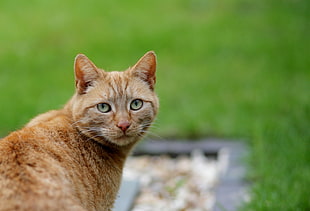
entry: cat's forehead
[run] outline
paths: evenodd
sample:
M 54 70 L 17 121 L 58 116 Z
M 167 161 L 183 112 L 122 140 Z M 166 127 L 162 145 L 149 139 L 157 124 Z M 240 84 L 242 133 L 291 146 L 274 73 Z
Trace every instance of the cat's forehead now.
M 128 72 L 126 71 L 109 71 L 111 72 L 106 72 L 106 75 L 107 73 L 110 77 L 111 78 L 118 79 L 122 78 L 126 75 L 128 75 Z
M 123 72 L 113 71 L 111 72 L 106 72 L 103 82 L 103 87 L 108 88 L 112 88 L 116 93 L 121 92 L 127 89 L 131 79 L 128 73 L 125 71 Z
M 116 71 L 112 71 L 114 72 L 105 72 L 105 75 L 99 83 L 98 86 L 98 92 L 99 90 L 101 96 L 105 98 L 113 99 L 126 98 L 136 98 L 140 96 L 143 97 L 143 96 L 147 97 L 148 94 L 149 96 L 150 91 L 148 86 L 143 82 L 137 78 L 133 76 L 127 71 L 120 72 Z

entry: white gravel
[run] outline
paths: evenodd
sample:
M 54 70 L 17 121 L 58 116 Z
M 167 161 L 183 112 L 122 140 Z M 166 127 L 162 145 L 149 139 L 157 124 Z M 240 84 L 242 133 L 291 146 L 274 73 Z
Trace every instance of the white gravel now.
M 180 156 L 175 158 L 171 158 L 163 155 L 159 156 L 143 156 L 129 157 L 126 163 L 124 171 L 124 178 L 129 179 L 138 179 L 140 182 L 140 191 L 134 203 L 133 211 L 162 211 L 166 210 L 173 211 L 209 211 L 214 207 L 215 199 L 214 189 L 219 180 L 219 176 L 223 170 L 225 170 L 227 163 L 224 155 L 224 159 L 209 159 L 203 155 L 201 151 L 197 150 L 192 152 L 191 156 Z

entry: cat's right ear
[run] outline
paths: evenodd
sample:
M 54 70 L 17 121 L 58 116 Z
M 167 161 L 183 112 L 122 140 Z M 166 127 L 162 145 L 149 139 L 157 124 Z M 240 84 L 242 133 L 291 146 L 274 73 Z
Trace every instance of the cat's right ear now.
M 100 74 L 98 68 L 83 54 L 78 54 L 75 59 L 74 67 L 75 77 L 75 81 L 76 89 L 79 94 L 85 94 L 87 90 L 99 76 Z

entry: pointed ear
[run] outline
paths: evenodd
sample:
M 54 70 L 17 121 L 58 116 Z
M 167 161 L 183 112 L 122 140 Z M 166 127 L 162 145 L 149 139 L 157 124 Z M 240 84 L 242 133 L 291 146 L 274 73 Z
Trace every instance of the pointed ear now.
M 75 81 L 76 89 L 79 94 L 85 94 L 86 92 L 88 87 L 91 86 L 94 81 L 95 80 L 99 77 L 99 73 L 98 69 L 86 56 L 82 54 L 78 54 L 75 59 L 74 67 L 75 77 Z
M 156 74 L 155 76 L 156 68 L 156 56 L 154 52 L 153 51 L 149 51 L 135 64 L 131 70 L 134 76 L 136 76 L 147 82 L 152 90 L 154 90 L 154 88 L 156 81 Z

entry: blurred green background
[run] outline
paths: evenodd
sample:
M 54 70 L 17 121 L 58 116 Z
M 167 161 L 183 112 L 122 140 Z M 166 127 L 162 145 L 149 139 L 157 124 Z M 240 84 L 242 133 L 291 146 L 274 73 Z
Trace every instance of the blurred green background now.
M 61 108 L 74 92 L 73 61 L 76 53 L 84 53 L 98 66 L 108 70 L 123 70 L 132 65 L 147 51 L 154 50 L 158 56 L 158 76 L 157 91 L 161 101 L 160 113 L 152 133 L 163 138 L 196 138 L 210 136 L 240 138 L 247 140 L 251 147 L 249 179 L 253 184 L 251 195 L 251 202 L 244 206 L 243 210 L 306 210 L 310 208 L 310 157 L 309 153 L 310 147 L 310 60 L 309 56 L 310 18 L 310 1 L 306 0 L 181 0 L 133 1 L 95 0 L 84 1 L 38 0 L 1 0 L 0 5 L 0 88 L 1 92 L 0 115 L 0 136 L 4 136 L 10 131 L 18 129 L 32 117 L 50 109 Z

